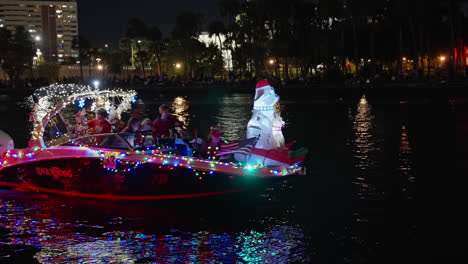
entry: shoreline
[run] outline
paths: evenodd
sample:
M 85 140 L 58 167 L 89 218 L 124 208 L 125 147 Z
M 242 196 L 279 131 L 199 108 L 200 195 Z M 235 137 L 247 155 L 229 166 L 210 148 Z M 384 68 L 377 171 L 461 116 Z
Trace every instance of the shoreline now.
M 423 97 L 430 95 L 449 95 L 453 96 L 464 95 L 468 95 L 468 80 L 457 80 L 445 82 L 400 81 L 388 82 L 376 82 L 369 84 L 349 85 L 329 83 L 316 83 L 309 85 L 297 83 L 292 83 L 285 85 L 272 85 L 280 94 L 289 95 L 289 92 L 296 94 L 300 94 L 310 96 L 337 96 L 347 94 L 362 93 L 385 96 L 412 95 L 419 95 Z M 139 94 L 172 94 L 183 93 L 187 94 L 198 93 L 222 92 L 227 93 L 252 93 L 256 88 L 249 84 L 237 84 L 233 85 L 229 84 L 210 84 L 208 85 L 170 86 L 144 86 L 140 85 L 134 86 L 113 86 L 116 88 L 136 90 Z M 32 94 L 36 88 L 0 88 L 0 102 L 5 102 L 12 98 L 26 97 Z

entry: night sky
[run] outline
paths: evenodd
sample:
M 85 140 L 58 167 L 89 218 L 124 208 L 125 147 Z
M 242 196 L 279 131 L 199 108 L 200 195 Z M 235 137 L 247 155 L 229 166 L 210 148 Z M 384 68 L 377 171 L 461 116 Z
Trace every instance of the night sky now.
M 119 39 L 125 32 L 128 19 L 132 17 L 137 17 L 143 20 L 147 24 L 153 26 L 158 26 L 163 33 L 165 37 L 169 37 L 170 32 L 175 23 L 176 16 L 183 11 L 188 11 L 205 14 L 207 24 L 213 20 L 222 18 L 219 14 L 217 0 L 129 0 L 122 1 L 110 0 L 78 0 L 79 33 L 91 40 L 92 44 L 96 47 L 103 47 L 105 43 L 109 43 L 111 49 L 117 48 Z

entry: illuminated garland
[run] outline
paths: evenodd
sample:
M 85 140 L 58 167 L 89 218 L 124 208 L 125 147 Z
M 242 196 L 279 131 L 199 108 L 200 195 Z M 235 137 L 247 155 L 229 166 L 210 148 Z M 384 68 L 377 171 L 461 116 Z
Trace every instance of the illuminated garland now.
M 42 135 L 43 137 L 44 128 L 52 117 L 56 115 L 61 109 L 74 102 L 77 101 L 89 99 L 96 100 L 99 98 L 122 98 L 121 102 L 115 110 L 116 116 L 120 119 L 121 113 L 131 108 L 131 103 L 136 99 L 136 92 L 133 90 L 111 89 L 113 90 L 94 88 L 86 85 L 66 84 L 54 84 L 47 87 L 40 88 L 35 91 L 33 97 L 37 97 L 37 102 L 32 108 L 31 119 L 34 123 L 34 126 L 31 139 L 32 143 L 30 146 L 37 146 L 44 147 Z M 107 104 L 109 112 L 111 108 Z M 28 99 L 31 103 L 34 100 Z
M 296 173 L 301 171 L 301 167 L 297 164 L 288 167 L 284 167 L 279 170 L 269 168 L 266 164 L 253 164 L 255 165 L 229 162 L 229 163 L 213 160 L 184 156 L 180 156 L 172 154 L 164 154 L 160 152 L 161 148 L 160 149 L 152 150 L 129 152 L 124 153 L 120 152 L 108 151 L 116 155 L 116 164 L 120 164 L 121 169 L 106 169 L 109 171 L 116 173 L 127 173 L 138 168 L 141 164 L 157 164 L 161 167 L 164 166 L 168 166 L 170 170 L 180 167 L 189 168 L 200 181 L 205 174 L 213 175 L 220 166 L 229 166 L 233 168 L 244 169 L 249 175 L 256 174 L 260 170 L 267 173 L 270 173 L 276 176 L 281 176 Z M 44 150 L 40 148 L 35 148 L 33 151 L 25 153 L 12 151 L 12 150 L 7 151 L 4 159 L 0 163 L 0 167 L 6 166 L 9 164 L 8 160 L 12 159 L 15 161 L 21 160 L 28 161 L 35 159 L 35 153 Z M 96 157 L 100 157 L 101 165 L 106 157 L 106 151 L 102 149 L 98 150 L 94 150 L 85 145 L 80 145 L 81 148 L 88 148 L 88 151 L 92 151 L 92 156 Z M 122 159 L 131 154 L 138 154 L 152 156 L 145 160 L 131 161 Z M 201 168 L 191 168 L 194 162 L 209 163 L 209 171 Z
M 69 84 L 55 84 L 50 86 L 37 89 L 34 94 L 37 99 L 37 103 L 33 105 L 32 117 L 31 119 L 34 123 L 34 128 L 30 142 L 30 152 L 22 153 L 7 152 L 5 158 L 0 161 L 0 167 L 9 166 L 9 159 L 27 161 L 35 158 L 35 152 L 45 150 L 42 137 L 45 127 L 51 118 L 67 105 L 78 101 L 80 107 L 83 107 L 86 99 L 91 99 L 95 101 L 98 99 L 119 98 L 123 99 L 116 109 L 109 109 L 115 112 L 119 118 L 121 113 L 131 108 L 131 103 L 136 102 L 136 92 L 132 90 L 125 90 L 119 89 L 109 90 L 94 88 L 90 86 Z M 202 175 L 208 174 L 213 175 L 220 166 L 229 166 L 236 169 L 245 169 L 247 174 L 255 174 L 258 170 L 275 175 L 285 175 L 297 172 L 302 169 L 296 164 L 289 167 L 283 167 L 279 170 L 270 169 L 266 164 L 256 164 L 252 165 L 232 162 L 227 163 L 215 160 L 216 148 L 207 153 L 210 157 L 206 159 L 182 156 L 163 154 L 158 150 L 151 150 L 122 153 L 116 152 L 120 157 L 116 159 L 116 164 L 118 163 L 125 168 L 115 169 L 111 171 L 118 172 L 128 172 L 135 169 L 140 165 L 146 163 L 158 164 L 161 166 L 170 166 L 170 169 L 182 166 L 193 170 L 194 174 L 201 180 Z M 131 154 L 143 154 L 152 156 L 146 160 L 130 161 L 122 161 L 121 158 Z M 87 146 L 79 146 L 82 147 L 87 147 L 90 151 L 95 152 L 92 156 L 99 157 L 103 162 L 105 155 L 103 150 L 93 150 Z M 208 167 L 198 165 L 201 168 L 192 168 L 192 162 L 209 163 Z M 110 105 L 107 99 L 104 103 Z M 159 159 L 158 163 L 155 159 Z M 29 99 L 30 102 L 34 101 Z

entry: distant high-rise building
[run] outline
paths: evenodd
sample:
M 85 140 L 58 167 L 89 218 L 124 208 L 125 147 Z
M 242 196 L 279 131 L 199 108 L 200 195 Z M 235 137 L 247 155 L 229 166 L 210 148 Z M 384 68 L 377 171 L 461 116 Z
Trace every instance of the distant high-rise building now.
M 31 37 L 38 49 L 37 56 L 44 56 L 46 60 L 62 62 L 68 57 L 77 57 L 77 51 L 72 50 L 72 40 L 78 35 L 77 0 L 47 1 L 25 0 L 0 0 L 0 27 L 5 27 L 11 31 L 15 31 L 16 27 L 23 26 L 31 35 Z

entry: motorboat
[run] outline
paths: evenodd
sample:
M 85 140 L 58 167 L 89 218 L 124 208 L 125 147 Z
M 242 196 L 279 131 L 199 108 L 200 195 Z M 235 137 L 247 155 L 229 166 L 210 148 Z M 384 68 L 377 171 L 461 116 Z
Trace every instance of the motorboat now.
M 70 129 L 60 112 L 68 106 L 78 104 L 81 108 L 87 100 L 92 102 L 94 112 L 100 105 L 114 114 L 119 115 L 129 110 L 137 95 L 134 90 L 102 89 L 98 87 L 71 85 L 56 85 L 39 89 L 31 100 L 33 105 L 30 117 L 34 127 L 27 147 L 23 149 L 8 149 L 2 155 L 0 161 L 0 186 L 22 191 L 55 194 L 72 197 L 112 200 L 152 200 L 209 197 L 243 192 L 267 184 L 293 178 L 305 174 L 305 167 L 299 162 L 293 164 L 277 165 L 231 160 L 225 161 L 197 157 L 193 155 L 189 145 L 180 140 L 162 140 L 152 139 L 151 133 L 127 133 L 77 134 L 78 129 Z M 8 137 L 8 144 L 13 145 Z

